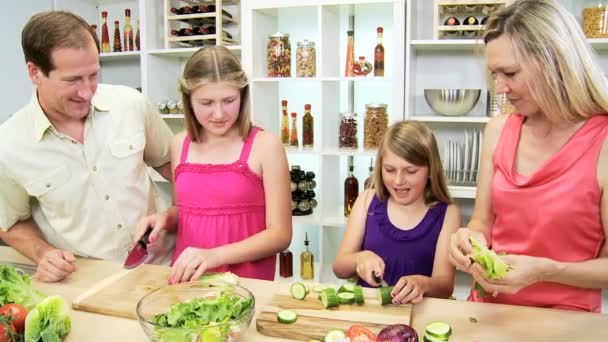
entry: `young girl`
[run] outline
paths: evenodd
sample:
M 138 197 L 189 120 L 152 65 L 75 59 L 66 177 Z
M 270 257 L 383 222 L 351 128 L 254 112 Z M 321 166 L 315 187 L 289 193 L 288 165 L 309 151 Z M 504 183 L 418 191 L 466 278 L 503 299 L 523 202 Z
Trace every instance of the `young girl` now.
M 169 283 L 182 282 L 198 279 L 205 271 L 230 271 L 244 277 L 273 280 L 275 273 L 275 254 L 290 245 L 292 231 L 290 182 L 286 154 L 278 138 L 253 126 L 250 121 L 249 90 L 247 79 L 238 61 L 228 49 L 218 46 L 209 46 L 198 50 L 186 63 L 180 85 L 184 106 L 186 130 L 176 135 L 171 146 L 171 162 L 174 176 L 176 207 L 141 219 L 135 241 L 139 239 L 149 227 L 153 228 L 149 238 L 151 245 L 159 240 L 161 231 L 177 231 L 176 249 L 173 258 Z
M 358 197 L 353 207 L 337 257 L 333 264 L 334 273 L 341 278 L 348 278 L 356 274 L 360 279 L 359 283 L 364 286 L 379 286 L 382 280 L 394 287 L 392 294 L 394 304 L 421 302 L 424 295 L 447 298 L 452 294 L 454 283 L 454 268 L 448 260 L 448 247 L 450 235 L 460 226 L 460 213 L 457 207 L 453 204 L 447 189 L 436 141 L 430 129 L 422 123 L 411 121 L 404 121 L 392 125 L 386 133 L 378 151 L 372 189 L 368 189 Z

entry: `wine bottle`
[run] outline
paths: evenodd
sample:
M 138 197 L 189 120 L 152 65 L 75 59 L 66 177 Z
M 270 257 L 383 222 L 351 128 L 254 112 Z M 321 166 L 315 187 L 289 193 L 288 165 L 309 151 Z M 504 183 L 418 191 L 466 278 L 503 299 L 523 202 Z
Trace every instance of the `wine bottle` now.
M 177 36 L 192 36 L 193 34 L 193 30 L 190 28 L 181 28 L 183 29 L 176 30 L 172 30 L 171 33 L 172 35 Z
M 173 7 L 169 10 L 173 13 L 177 15 L 190 14 L 194 13 L 193 10 L 193 8 L 189 6 L 185 6 L 183 7 L 177 8 Z

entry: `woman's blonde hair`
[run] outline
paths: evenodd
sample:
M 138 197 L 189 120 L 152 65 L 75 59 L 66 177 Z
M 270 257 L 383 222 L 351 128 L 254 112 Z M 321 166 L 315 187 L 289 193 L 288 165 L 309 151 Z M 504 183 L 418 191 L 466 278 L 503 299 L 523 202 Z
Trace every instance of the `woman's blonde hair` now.
M 240 111 L 236 123 L 239 129 L 239 133 L 245 140 L 252 126 L 250 116 L 249 91 L 248 80 L 239 62 L 232 52 L 226 48 L 221 46 L 206 46 L 195 52 L 189 59 L 184 68 L 183 75 L 180 79 L 179 86 L 179 90 L 182 94 L 182 100 L 184 108 L 185 125 L 188 133 L 194 142 L 200 142 L 202 137 L 200 136 L 202 127 L 194 115 L 191 98 L 193 92 L 198 88 L 207 84 L 219 82 L 233 82 L 236 86 L 240 88 Z
M 423 123 L 416 121 L 401 121 L 392 125 L 384 135 L 382 143 L 379 148 L 377 155 L 373 178 L 373 185 L 376 195 L 380 200 L 385 201 L 391 196 L 384 184 L 382 174 L 382 170 L 383 156 L 387 150 L 415 165 L 420 166 L 425 166 L 429 168 L 429 178 L 425 187 L 424 199 L 427 205 L 432 205 L 438 202 L 449 204 L 453 202 L 449 194 L 442 164 L 440 157 L 436 140 L 431 130 Z
M 570 12 L 553 0 L 520 0 L 488 17 L 484 39 L 486 44 L 506 33 L 510 38 L 517 57 L 522 63 L 522 71 L 528 74 L 527 80 L 531 95 L 548 119 L 554 122 L 575 122 L 595 115 L 608 113 L 608 86 L 606 78 L 596 61 L 597 57 L 587 42 L 579 24 Z

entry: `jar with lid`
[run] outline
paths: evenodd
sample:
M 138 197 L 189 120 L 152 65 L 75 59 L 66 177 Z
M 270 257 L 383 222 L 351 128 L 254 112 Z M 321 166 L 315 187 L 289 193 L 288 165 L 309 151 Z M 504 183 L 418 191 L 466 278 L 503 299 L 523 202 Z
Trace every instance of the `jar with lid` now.
M 366 104 L 366 111 L 364 125 L 364 147 L 367 149 L 371 149 L 378 148 L 382 142 L 383 137 L 388 127 L 387 105 L 379 103 Z
M 278 32 L 268 36 L 269 40 L 267 47 L 267 71 L 268 77 L 290 77 L 291 75 L 290 71 L 291 63 L 291 48 L 289 38 L 289 34 L 285 34 Z
M 357 124 L 356 113 L 344 112 L 340 113 L 339 134 L 339 148 L 350 148 L 355 149 L 358 147 L 357 132 Z
M 588 0 L 584 2 L 584 7 L 582 15 L 582 22 L 583 30 L 587 38 L 604 38 L 608 37 L 608 14 L 606 0 Z
M 280 253 L 279 261 L 280 263 L 280 276 L 285 278 L 292 277 L 293 275 L 293 258 L 292 254 L 289 250 L 285 250 Z
M 296 77 L 316 77 L 316 54 L 315 43 L 309 40 L 305 40 L 297 43 L 296 60 Z

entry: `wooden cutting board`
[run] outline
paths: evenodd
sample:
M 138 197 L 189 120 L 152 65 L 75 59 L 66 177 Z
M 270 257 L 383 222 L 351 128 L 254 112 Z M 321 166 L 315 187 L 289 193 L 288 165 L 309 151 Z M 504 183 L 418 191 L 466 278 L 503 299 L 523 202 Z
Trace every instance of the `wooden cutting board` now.
M 282 291 L 272 297 L 270 304 L 255 309 L 259 311 L 256 321 L 256 328 L 258 332 L 268 336 L 300 340 L 308 340 L 313 339 L 324 340 L 325 335 L 331 330 L 336 329 L 346 332 L 351 325 L 362 325 L 377 334 L 384 327 L 391 324 L 410 324 L 412 305 L 380 305 L 378 289 L 364 289 L 365 304 L 340 305 L 338 308 L 324 309 L 316 293 L 312 292 L 303 300 L 297 300 Z M 282 324 L 277 322 L 277 312 L 283 309 L 289 309 L 295 311 L 298 317 L 294 324 Z
M 167 284 L 167 280 L 170 272 L 170 268 L 163 266 L 144 264 L 132 270 L 126 270 L 105 279 L 76 298 L 72 303 L 72 308 L 78 310 L 132 319 L 136 319 L 136 308 L 137 304 L 142 297 L 148 293 Z

